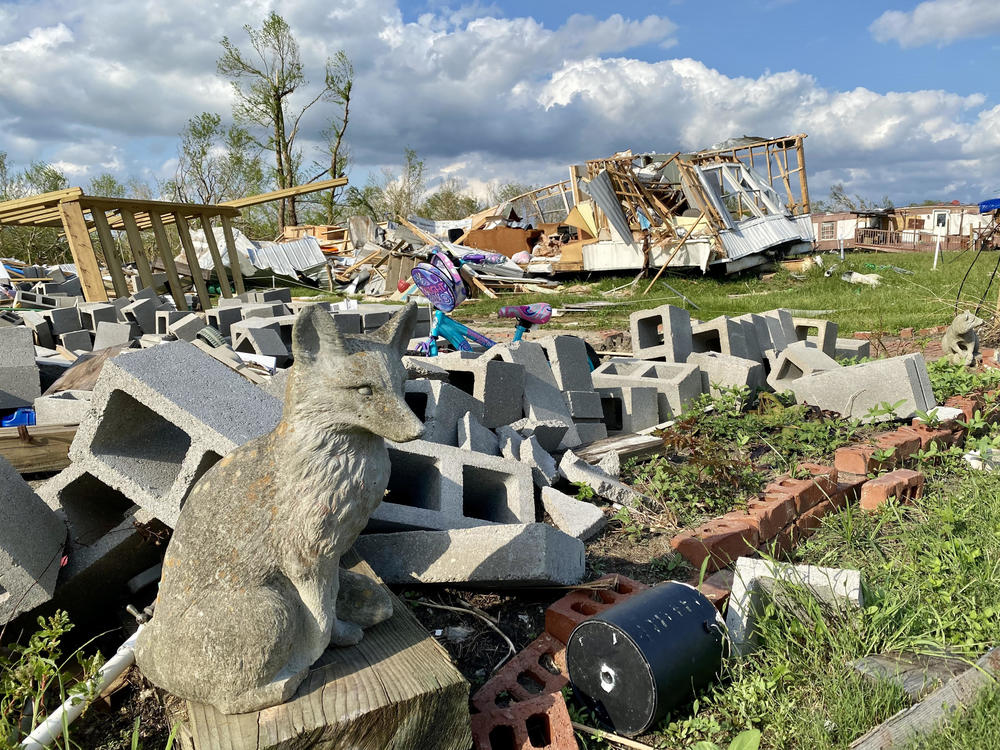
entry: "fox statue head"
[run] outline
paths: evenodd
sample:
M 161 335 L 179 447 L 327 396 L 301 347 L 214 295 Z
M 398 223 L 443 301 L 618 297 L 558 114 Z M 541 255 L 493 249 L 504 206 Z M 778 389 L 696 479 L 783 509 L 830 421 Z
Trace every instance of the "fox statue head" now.
M 366 431 L 396 442 L 403 442 L 418 438 L 423 434 L 423 424 L 405 403 L 403 395 L 406 372 L 401 361 L 415 321 L 416 307 L 412 302 L 399 311 L 385 324 L 372 334 L 346 337 L 340 333 L 330 313 L 317 304 L 306 308 L 296 318 L 292 336 L 294 361 L 286 391 L 284 418 L 286 422 L 307 421 L 317 428 L 334 431 Z

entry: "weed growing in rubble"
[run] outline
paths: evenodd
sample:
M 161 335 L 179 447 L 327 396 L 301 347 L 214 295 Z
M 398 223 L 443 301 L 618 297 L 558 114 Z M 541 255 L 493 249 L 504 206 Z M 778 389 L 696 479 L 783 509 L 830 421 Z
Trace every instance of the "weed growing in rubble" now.
M 93 697 L 91 679 L 104 663 L 99 652 L 87 658 L 80 649 L 64 660 L 61 647 L 62 639 L 74 627 L 65 612 L 58 611 L 48 619 L 38 617 L 38 629 L 24 644 L 16 643 L 8 647 L 5 653 L 0 653 L 0 747 L 16 747 L 21 738 L 37 726 L 47 713 L 72 697 L 90 701 Z M 70 665 L 71 660 L 75 661 L 75 667 Z
M 927 368 L 934 395 L 938 403 L 942 403 L 951 396 L 979 393 L 996 388 L 1000 383 L 1000 370 L 992 368 L 986 368 L 980 373 L 963 365 L 953 364 L 943 357 L 928 363 Z

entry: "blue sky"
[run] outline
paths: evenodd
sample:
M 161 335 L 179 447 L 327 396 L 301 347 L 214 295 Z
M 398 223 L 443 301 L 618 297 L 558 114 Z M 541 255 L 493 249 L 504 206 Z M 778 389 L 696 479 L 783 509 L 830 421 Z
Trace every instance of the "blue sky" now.
M 802 0 L 623 2 L 456 2 L 377 0 L 241 0 L 223 3 L 198 0 L 37 0 L 0 2 L 0 147 L 18 165 L 42 158 L 60 165 L 77 185 L 104 171 L 151 180 L 168 179 L 176 168 L 177 135 L 188 118 L 206 109 L 230 116 L 230 89 L 214 72 L 222 35 L 243 40 L 242 24 L 258 24 L 272 7 L 287 19 L 301 44 L 308 75 L 317 81 L 324 58 L 342 47 L 358 70 L 349 139 L 355 184 L 400 164 L 403 147 L 412 146 L 426 160 L 432 183 L 452 176 L 482 194 L 490 182 L 513 180 L 541 184 L 565 178 L 567 165 L 623 149 L 668 151 L 703 147 L 735 135 L 804 133 L 812 194 L 822 197 L 834 181 L 870 198 L 887 194 L 898 203 L 930 199 L 974 201 L 1000 193 L 1000 83 L 994 72 L 1000 59 L 1000 2 L 996 0 L 906 0 L 890 3 Z M 325 123 L 319 111 L 304 122 L 306 159 Z

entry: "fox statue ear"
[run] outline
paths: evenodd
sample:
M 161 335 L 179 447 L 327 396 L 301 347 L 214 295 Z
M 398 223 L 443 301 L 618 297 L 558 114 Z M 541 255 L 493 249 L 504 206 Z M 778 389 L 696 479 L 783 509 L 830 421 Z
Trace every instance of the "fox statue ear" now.
M 331 314 L 320 305 L 312 305 L 305 308 L 298 316 L 293 327 L 292 342 L 293 355 L 295 362 L 315 363 L 320 357 L 329 356 L 339 357 L 349 354 L 345 341 L 335 323 Z
M 370 340 L 389 345 L 402 355 L 406 349 L 406 345 L 412 337 L 413 328 L 416 321 L 417 307 L 415 303 L 410 302 L 397 312 L 383 325 L 374 332 L 367 336 Z

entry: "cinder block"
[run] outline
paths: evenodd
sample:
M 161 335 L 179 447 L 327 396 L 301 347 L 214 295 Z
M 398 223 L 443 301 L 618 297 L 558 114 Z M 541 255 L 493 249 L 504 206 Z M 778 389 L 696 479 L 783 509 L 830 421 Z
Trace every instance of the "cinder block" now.
M 94 302 L 79 304 L 79 311 L 82 327 L 93 332 L 96 332 L 98 324 L 102 322 L 114 323 L 118 321 L 118 315 L 116 307 L 110 303 Z
M 404 398 L 412 410 L 424 424 L 423 440 L 451 446 L 458 446 L 458 424 L 465 414 L 470 413 L 478 420 L 482 419 L 482 404 L 461 390 L 447 383 L 428 380 L 409 380 L 404 383 Z
M 360 313 L 347 311 L 338 311 L 333 314 L 334 321 L 339 331 L 343 334 L 358 334 L 362 333 L 363 322 Z
M 570 585 L 580 582 L 585 572 L 584 543 L 542 522 L 434 531 L 416 531 L 363 535 L 355 542 L 354 548 L 371 566 L 386 584 L 453 583 L 501 588 L 537 585 Z
M 635 433 L 654 426 L 659 423 L 659 394 L 655 388 L 644 386 L 619 386 L 598 388 L 601 399 L 604 423 L 609 433 Z
M 608 437 L 607 429 L 603 421 L 597 420 L 580 420 L 578 419 L 574 421 L 582 445 L 586 445 L 604 439 Z
M 558 693 L 568 682 L 568 671 L 565 659 L 565 645 L 546 632 L 539 637 L 512 658 L 472 696 L 472 704 L 480 713 L 494 712 L 506 702 L 526 702 L 538 697 L 539 693 Z M 488 743 L 485 750 L 493 750 Z
M 244 321 L 255 317 L 272 318 L 285 315 L 289 313 L 282 303 L 276 302 L 277 303 L 246 304 L 241 307 Z
M 550 368 L 543 348 L 537 343 L 524 341 L 514 344 L 500 344 L 491 348 L 482 356 L 487 359 L 498 359 L 519 364 L 524 367 L 524 415 L 535 422 L 560 421 L 568 425 L 568 429 L 563 439 L 563 446 L 569 448 L 580 445 L 580 440 L 571 416 Z
M 808 565 L 790 565 L 763 559 L 741 557 L 737 561 L 726 617 L 726 624 L 731 645 L 736 654 L 746 654 L 754 649 L 756 634 L 756 621 L 766 601 L 804 617 L 809 615 L 803 610 L 801 595 L 805 594 L 814 598 L 826 614 L 833 616 L 864 607 L 860 572 L 856 570 L 828 568 Z
M 467 356 L 463 352 L 430 358 L 408 357 L 412 362 L 427 362 L 448 372 L 449 383 L 465 392 L 483 404 L 483 424 L 490 429 L 515 422 L 524 416 L 525 382 L 525 368 L 519 364 L 475 355 Z
M 281 419 L 282 403 L 188 342 L 171 342 L 148 349 L 123 353 L 105 363 L 92 396 L 92 409 L 79 428 L 70 450 L 71 460 L 81 463 L 85 470 L 172 527 L 190 487 L 219 459 L 240 445 L 273 429 Z
M 764 350 L 773 346 L 768 336 L 762 343 L 759 333 L 759 329 L 751 313 L 731 318 L 741 325 L 745 346 L 745 359 L 760 363 L 764 363 Z M 762 328 L 766 331 L 766 322 L 761 319 Z
M 613 359 L 596 369 L 592 375 L 595 386 L 600 390 L 617 387 L 655 387 L 658 393 L 658 403 L 659 421 L 665 421 L 679 414 L 702 393 L 702 381 L 700 369 L 693 364 L 666 363 L 637 360 L 623 360 Z
M 537 343 L 544 349 L 551 371 L 557 385 L 561 391 L 592 391 L 591 368 L 585 341 L 579 337 L 567 335 L 557 335 L 538 339 Z
M 156 334 L 156 314 L 162 304 L 158 298 L 140 298 L 121 308 L 125 320 L 136 324 L 144 334 Z
M 789 386 L 798 401 L 866 422 L 881 420 L 892 417 L 910 420 L 919 411 L 927 411 L 936 405 L 923 356 L 918 353 L 837 368 L 791 381 Z M 884 404 L 897 405 L 891 415 L 869 416 L 870 411 Z
M 717 396 L 721 393 L 720 388 L 748 387 L 751 392 L 761 390 L 765 387 L 764 367 L 759 361 L 729 356 L 715 352 L 691 353 L 686 363 L 695 365 L 699 368 L 701 375 L 702 392 Z
M 574 421 L 585 420 L 603 420 L 603 413 L 600 394 L 593 390 L 565 390 L 563 394 L 565 402 Z M 588 371 L 588 381 L 590 376 Z
M 638 311 L 630 314 L 630 329 L 634 356 L 639 359 L 662 360 L 669 362 L 686 362 L 689 355 L 693 350 L 692 327 L 690 315 L 686 310 L 669 305 L 664 305 L 654 309 Z
M 462 449 L 495 456 L 500 454 L 499 443 L 496 435 L 489 429 L 482 425 L 481 421 L 470 412 L 466 412 L 457 423 L 457 446 Z
M 178 339 L 192 342 L 196 340 L 198 332 L 202 330 L 205 326 L 205 322 L 199 315 L 192 313 L 188 313 L 179 318 L 169 323 L 167 327 L 167 333 L 173 335 Z
M 80 330 L 63 333 L 58 335 L 59 343 L 65 348 L 71 351 L 91 351 L 93 348 L 93 343 L 90 331 L 84 330 Z
M 213 327 L 219 331 L 223 336 L 228 337 L 231 335 L 230 328 L 233 324 L 243 319 L 242 308 L 238 306 L 222 306 L 223 298 L 220 302 L 220 306 L 210 309 L 206 313 L 206 325 Z
M 473 750 L 494 750 L 501 747 L 522 750 L 537 748 L 541 750 L 570 750 L 577 745 L 574 730 L 565 701 L 561 694 L 557 692 L 537 695 L 529 699 L 485 712 L 471 715 L 471 726 L 473 737 Z
M 58 606 L 69 611 L 73 622 L 82 622 L 94 616 L 95 603 L 119 599 L 125 594 L 125 584 L 130 578 L 155 564 L 162 556 L 162 543 L 167 534 L 167 528 L 146 511 L 132 504 L 125 496 L 87 472 L 79 464 L 72 464 L 39 488 L 39 495 L 50 508 L 56 512 L 69 529 L 67 564 L 59 573 L 54 599 Z
M 35 362 L 35 355 L 32 331 L 25 327 L 17 326 L 0 328 L 0 409 L 10 409 L 31 406 L 35 398 L 40 396 L 39 370 Z
M 529 466 L 532 472 L 533 480 L 538 487 L 547 488 L 560 478 L 555 460 L 540 444 L 536 436 L 532 435 L 521 441 L 519 449 L 519 459 L 522 464 Z
M 0 627 L 19 614 L 30 610 L 48 601 L 54 592 L 67 533 L 65 525 L 28 485 L 5 458 L 0 457 L 0 527 Z
M 591 503 L 580 501 L 551 487 L 543 487 L 541 493 L 541 498 L 545 511 L 550 517 L 556 528 L 574 537 L 585 541 L 600 532 L 606 524 L 606 517 L 600 508 Z
M 743 324 L 726 316 L 720 316 L 710 321 L 692 326 L 692 346 L 694 352 L 700 352 L 713 351 L 728 355 L 746 359 L 754 357 L 755 346 L 748 346 L 745 338 Z
M 808 342 L 798 341 L 787 346 L 779 353 L 770 373 L 767 377 L 767 384 L 778 393 L 787 390 L 791 382 L 800 378 L 811 375 L 841 368 L 839 363 L 819 349 L 808 346 Z
M 36 311 L 23 310 L 19 313 L 21 318 L 25 325 L 33 332 L 35 343 L 39 346 L 49 349 L 54 349 L 55 345 L 55 341 L 49 321 L 43 314 Z
M 850 358 L 867 358 L 871 356 L 871 346 L 868 340 L 836 338 L 835 357 L 839 359 Z
M 174 310 L 157 310 L 155 314 L 155 334 L 165 336 L 172 332 L 168 329 L 172 323 L 185 317 L 188 313 L 184 311 Z
M 268 357 L 274 357 L 279 365 L 287 361 L 290 356 L 290 352 L 278 333 L 271 328 L 248 328 L 235 335 L 233 348 L 238 352 L 243 352 Z
M 92 350 L 98 350 L 118 346 L 127 345 L 133 340 L 142 335 L 138 325 L 132 322 L 122 323 L 111 323 L 102 321 L 98 323 Z
M 798 340 L 793 319 L 790 312 L 785 309 L 775 309 L 761 314 L 767 325 L 773 350 L 779 353 Z
M 42 314 L 49 322 L 53 334 L 56 335 L 80 330 L 82 327 L 81 317 L 79 309 L 75 307 L 61 307 L 57 309 L 45 310 Z
M 837 335 L 839 328 L 837 323 L 828 320 L 800 317 L 792 317 L 793 325 L 798 340 L 812 343 L 825 354 L 832 358 L 837 356 Z M 816 329 L 817 333 L 813 336 L 809 334 L 812 329 Z
M 90 406 L 91 391 L 77 390 L 65 390 L 51 395 L 41 396 L 34 401 L 36 424 L 40 425 L 81 424 Z
M 290 304 L 292 300 L 291 291 L 289 288 L 274 288 L 265 290 L 257 290 L 253 293 L 255 301 L 261 303 L 270 303 L 279 302 L 285 304 Z
M 485 525 L 530 523 L 535 520 L 534 491 L 530 467 L 515 461 L 421 440 L 415 440 L 405 443 L 387 443 L 391 465 L 391 470 L 386 496 L 372 515 L 368 528 L 373 531 L 408 529 L 453 529 Z
M 651 505 L 651 500 L 641 493 L 622 483 L 599 468 L 588 463 L 574 454 L 572 450 L 567 450 L 560 461 L 559 466 L 559 472 L 568 482 L 585 484 L 593 489 L 596 494 L 612 502 L 634 507 L 645 505 Z
M 514 430 L 523 438 L 535 437 L 544 449 L 551 452 L 557 451 L 563 440 L 568 430 L 566 424 L 561 420 L 555 420 L 537 421 L 530 418 L 524 418 L 508 426 Z
M 15 293 L 15 301 L 18 307 L 24 307 L 48 310 L 55 309 L 65 306 L 64 301 L 70 298 L 39 294 L 19 289 Z

